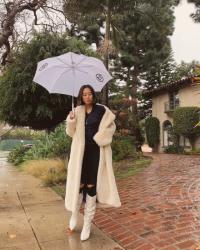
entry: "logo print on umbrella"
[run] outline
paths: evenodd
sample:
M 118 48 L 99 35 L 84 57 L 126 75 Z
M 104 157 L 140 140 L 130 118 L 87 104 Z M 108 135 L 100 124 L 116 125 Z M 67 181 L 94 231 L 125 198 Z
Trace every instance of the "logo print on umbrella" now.
M 103 82 L 104 80 L 103 76 L 99 73 L 95 75 L 97 76 L 96 77 L 99 82 Z
M 39 71 L 41 71 L 47 67 L 48 65 L 48 63 L 44 63 L 39 69 Z

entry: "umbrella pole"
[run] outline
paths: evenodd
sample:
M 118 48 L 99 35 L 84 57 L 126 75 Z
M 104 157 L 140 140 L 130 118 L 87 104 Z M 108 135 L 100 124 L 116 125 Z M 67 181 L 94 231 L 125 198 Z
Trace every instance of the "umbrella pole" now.
M 74 94 L 72 97 L 72 111 L 74 114 Z

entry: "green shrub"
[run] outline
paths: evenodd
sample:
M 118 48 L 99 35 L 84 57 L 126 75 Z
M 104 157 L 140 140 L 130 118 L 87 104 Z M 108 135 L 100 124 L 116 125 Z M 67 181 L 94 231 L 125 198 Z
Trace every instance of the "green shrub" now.
M 194 150 L 191 152 L 194 153 L 200 154 L 200 148 L 198 148 Z
M 168 146 L 164 149 L 165 154 L 166 153 L 173 154 L 178 154 L 176 153 L 181 154 L 185 153 L 184 148 L 185 147 L 174 145 L 170 145 Z
M 196 138 L 200 135 L 200 127 L 195 125 L 199 122 L 199 116 L 200 108 L 198 107 L 180 107 L 175 110 L 173 118 L 174 120 L 174 130 L 176 134 L 181 135 L 182 135 L 188 138 L 192 147 L 193 150 Z
M 130 157 L 134 157 L 133 158 L 137 156 L 135 145 L 133 137 L 129 136 L 116 136 L 118 135 L 114 136 L 112 144 L 113 160 L 116 161 L 122 160 Z
M 50 138 L 53 142 L 53 146 L 52 151 L 49 156 L 51 157 L 55 157 L 65 158 L 67 154 L 68 155 L 69 155 L 71 144 L 71 138 L 66 135 L 66 129 L 65 124 L 63 124 L 59 126 L 55 129 L 55 132 L 50 134 Z
M 65 130 L 65 126 L 66 125 L 62 124 L 55 129 L 55 131 L 48 134 L 47 133 L 43 134 L 40 138 L 30 150 L 25 154 L 24 159 L 25 160 L 29 160 L 45 158 L 49 158 L 56 157 L 65 158 L 68 153 L 69 155 L 70 150 L 71 140 L 66 134 Z
M 11 163 L 18 164 L 23 162 L 23 161 L 57 157 L 64 158 L 69 154 L 70 150 L 71 142 L 71 138 L 66 135 L 65 129 L 65 125 L 61 124 L 56 128 L 54 132 L 42 134 L 39 140 L 35 141 L 33 147 L 28 150 L 24 151 L 22 146 L 15 149 L 11 152 L 9 158 L 12 159 Z M 133 157 L 133 158 L 137 156 L 135 145 L 133 137 L 129 136 L 114 136 L 113 143 L 112 142 L 113 158 L 116 162 L 117 161 L 125 159 L 129 157 Z
M 159 120 L 155 117 L 148 117 L 145 121 L 145 129 L 147 141 L 149 146 L 153 148 L 157 147 L 160 141 L 160 124 Z
M 26 151 L 27 151 L 27 147 L 26 149 L 23 144 L 20 144 L 18 145 L 9 153 L 8 158 L 8 162 L 15 164 L 13 165 L 18 165 L 22 163 L 24 160 L 23 158 Z
M 54 132 L 49 133 L 43 133 L 41 134 L 39 139 L 35 141 L 34 140 L 34 145 L 28 150 L 22 151 L 24 150 L 20 148 L 22 147 L 18 147 L 11 152 L 10 153 L 10 159 L 12 159 L 11 163 L 17 163 L 16 165 L 23 162 L 23 161 L 40 159 L 45 158 L 51 158 L 56 157 L 65 158 L 67 154 L 69 154 L 71 142 L 71 140 L 66 134 L 65 130 L 65 126 L 66 125 L 62 124 L 56 128 Z
M 26 153 L 24 156 L 24 161 L 29 160 L 33 160 L 43 158 L 47 158 L 51 152 L 53 143 L 49 140 L 49 138 L 47 134 L 41 136 L 39 140 L 37 140 L 34 146 L 28 151 Z
M 187 154 L 190 155 L 200 155 L 200 148 L 199 148 L 192 150 L 184 152 Z

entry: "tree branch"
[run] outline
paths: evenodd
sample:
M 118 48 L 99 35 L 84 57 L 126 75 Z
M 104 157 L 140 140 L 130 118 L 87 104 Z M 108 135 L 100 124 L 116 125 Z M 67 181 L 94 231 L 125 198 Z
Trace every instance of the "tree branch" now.
M 2 21 L 1 22 L 1 27 L 2 29 L 0 33 L 0 48 L 5 47 L 5 51 L 2 56 L 2 60 L 1 64 L 4 65 L 7 63 L 6 59 L 10 52 L 10 43 L 9 39 L 13 34 L 14 27 L 16 22 L 16 18 L 25 10 L 29 10 L 33 12 L 35 19 L 35 23 L 37 23 L 37 18 L 36 11 L 43 7 L 45 5 L 46 5 L 47 0 L 33 0 L 28 2 L 24 1 L 10 1 L 6 3 L 4 0 L 4 6 L 6 13 Z

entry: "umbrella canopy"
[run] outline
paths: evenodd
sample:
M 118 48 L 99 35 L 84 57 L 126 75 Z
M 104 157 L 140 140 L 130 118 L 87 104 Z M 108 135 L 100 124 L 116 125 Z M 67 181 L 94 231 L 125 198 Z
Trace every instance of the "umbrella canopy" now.
M 89 57 L 81 54 L 77 54 L 70 52 L 59 56 L 55 57 L 48 58 L 38 62 L 37 69 L 33 81 L 39 84 L 49 91 L 49 93 L 56 93 L 69 95 L 77 97 L 81 86 L 86 84 L 90 84 L 96 92 L 100 91 L 109 80 L 112 79 L 111 75 L 109 74 L 102 61 L 98 59 L 93 57 Z

